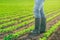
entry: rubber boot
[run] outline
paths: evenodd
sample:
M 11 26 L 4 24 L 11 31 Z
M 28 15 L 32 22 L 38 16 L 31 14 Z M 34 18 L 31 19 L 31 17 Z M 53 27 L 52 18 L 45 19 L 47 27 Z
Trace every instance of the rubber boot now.
M 41 24 L 40 29 L 40 33 L 44 33 L 46 30 L 45 31 L 46 27 L 46 18 L 44 13 L 43 6 L 40 11 L 41 17 Z
M 39 18 L 35 18 L 35 28 L 29 35 L 29 37 L 33 37 L 39 35 L 40 33 L 39 27 L 41 26 L 41 19 Z
M 44 18 L 40 18 L 42 19 L 41 22 L 40 33 L 45 33 L 46 31 L 46 19 Z

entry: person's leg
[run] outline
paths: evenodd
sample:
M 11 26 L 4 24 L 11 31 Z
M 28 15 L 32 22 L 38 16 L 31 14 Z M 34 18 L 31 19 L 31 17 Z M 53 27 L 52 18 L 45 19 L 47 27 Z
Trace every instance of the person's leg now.
M 42 27 L 40 26 L 44 23 L 42 21 L 44 21 L 45 23 L 44 18 L 45 17 L 43 11 L 43 9 L 42 9 L 44 4 L 44 0 L 35 0 L 34 12 L 35 18 L 35 31 L 36 29 L 39 34 L 39 32 Z M 43 15 L 44 17 L 43 18 L 42 17 Z M 43 20 L 40 20 L 42 19 L 43 19 Z M 40 27 L 41 27 L 41 28 L 40 29 Z
M 43 6 L 40 11 L 41 15 L 41 24 L 40 29 L 40 33 L 44 33 L 46 30 L 46 18 L 44 13 Z
M 39 34 L 40 32 L 39 28 L 41 25 L 41 16 L 40 11 L 43 5 L 43 0 L 35 0 L 34 12 L 35 18 L 35 28 L 33 32 L 34 33 Z
M 34 11 L 34 17 L 37 18 L 41 18 L 41 16 L 40 11 L 43 6 L 44 2 L 44 0 L 35 0 Z
M 31 36 L 38 34 L 40 34 L 40 32 L 39 28 L 41 25 L 41 16 L 40 11 L 43 5 L 43 2 L 45 1 L 41 0 L 35 0 L 34 12 L 35 17 L 34 15 L 35 19 L 35 28 L 32 32 L 31 34 L 33 34 Z

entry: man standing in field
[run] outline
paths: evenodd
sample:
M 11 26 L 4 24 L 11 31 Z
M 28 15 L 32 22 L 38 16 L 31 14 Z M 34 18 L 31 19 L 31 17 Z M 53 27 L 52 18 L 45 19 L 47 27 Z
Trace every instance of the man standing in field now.
M 35 28 L 29 35 L 30 37 L 39 35 L 40 34 L 45 32 L 46 26 L 46 20 L 43 9 L 44 4 L 44 0 L 35 0 L 34 13 L 35 17 L 34 15 L 35 19 Z

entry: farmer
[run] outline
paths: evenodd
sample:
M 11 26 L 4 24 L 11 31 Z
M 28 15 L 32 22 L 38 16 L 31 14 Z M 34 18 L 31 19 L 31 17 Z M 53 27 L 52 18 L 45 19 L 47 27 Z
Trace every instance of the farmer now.
M 31 32 L 29 35 L 30 37 L 39 35 L 40 34 L 45 32 L 46 26 L 46 18 L 44 14 L 43 8 L 44 4 L 44 0 L 35 0 L 34 11 L 35 23 L 35 29 L 32 31 Z

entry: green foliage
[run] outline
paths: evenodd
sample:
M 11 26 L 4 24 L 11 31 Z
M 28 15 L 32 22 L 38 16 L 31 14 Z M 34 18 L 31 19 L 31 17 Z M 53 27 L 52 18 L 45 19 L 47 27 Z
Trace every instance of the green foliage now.
M 12 34 L 8 34 L 10 35 L 4 37 L 4 40 L 12 40 L 13 39 L 13 35 Z

